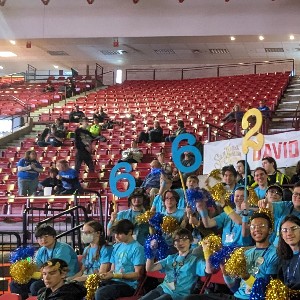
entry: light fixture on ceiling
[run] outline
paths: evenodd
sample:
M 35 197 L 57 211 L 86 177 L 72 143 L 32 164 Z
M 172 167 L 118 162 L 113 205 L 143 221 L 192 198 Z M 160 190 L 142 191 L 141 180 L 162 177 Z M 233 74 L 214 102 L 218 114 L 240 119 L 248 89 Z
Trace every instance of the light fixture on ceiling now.
M 295 39 L 294 35 L 290 35 L 289 38 L 290 40 L 294 40 Z
M 259 37 L 259 41 L 260 39 L 261 41 L 265 39 L 264 38 L 261 34 Z
M 140 1 L 138 0 L 133 0 L 133 3 L 136 4 Z
M 49 5 L 47 4 L 51 1 L 49 0 L 41 0 L 44 5 Z
M 94 0 L 87 0 L 88 4 L 93 4 L 94 2 Z
M 18 56 L 14 53 L 9 51 L 1 51 L 0 53 L 0 57 L 13 57 Z
M 236 38 L 233 36 L 231 36 L 230 39 L 231 41 L 235 41 Z
M 14 40 L 9 40 L 9 41 L 12 45 L 16 45 L 16 41 Z
M 195 49 L 191 51 L 195 54 L 199 54 L 201 52 L 197 49 Z
M 3 70 L 4 68 L 4 67 L 0 65 L 0 69 Z
M 54 65 L 52 66 L 56 69 L 60 68 L 56 65 Z
M 183 3 L 185 1 L 183 0 L 179 0 L 179 3 Z

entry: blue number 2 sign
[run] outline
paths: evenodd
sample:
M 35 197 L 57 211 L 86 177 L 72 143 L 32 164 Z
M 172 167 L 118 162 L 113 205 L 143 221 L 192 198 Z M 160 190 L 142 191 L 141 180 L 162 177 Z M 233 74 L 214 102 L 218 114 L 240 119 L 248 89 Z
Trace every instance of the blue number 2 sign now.
M 184 173 L 191 173 L 197 170 L 200 166 L 202 162 L 202 156 L 198 148 L 194 145 L 196 142 L 196 138 L 191 134 L 186 133 L 180 135 L 176 137 L 172 144 L 172 158 L 175 165 L 178 170 Z M 112 170 L 110 174 L 109 181 L 110 189 L 114 195 L 120 198 L 127 197 L 134 191 L 136 183 L 135 182 L 135 178 L 128 172 L 132 172 L 132 168 L 130 164 L 126 162 L 122 162 L 115 165 Z M 181 159 L 181 155 L 185 152 L 190 152 L 195 156 L 195 161 L 193 165 L 187 167 L 182 164 Z M 129 188 L 125 191 L 120 192 L 117 188 L 117 182 L 123 179 L 127 180 L 129 184 Z M 189 144 L 179 147 L 180 141 L 187 140 Z M 125 172 L 118 173 L 118 169 L 125 169 Z

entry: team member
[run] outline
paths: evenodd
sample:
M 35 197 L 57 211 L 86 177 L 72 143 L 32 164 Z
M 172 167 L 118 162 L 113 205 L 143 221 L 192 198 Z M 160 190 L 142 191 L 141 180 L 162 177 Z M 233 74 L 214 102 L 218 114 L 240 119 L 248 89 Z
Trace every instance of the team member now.
M 254 183 L 254 179 L 251 173 L 250 167 L 247 161 L 246 163 L 245 160 L 239 160 L 237 163 L 236 169 L 238 174 L 240 178 L 237 183 L 239 185 L 245 185 L 245 172 L 247 169 L 247 185 L 250 186 Z
M 264 199 L 265 197 L 267 188 L 269 184 L 268 180 L 268 176 L 266 171 L 264 168 L 260 167 L 259 167 L 254 170 L 254 176 L 255 184 L 253 185 L 255 193 L 256 193 L 259 199 Z
M 123 219 L 115 223 L 111 229 L 111 230 L 115 235 L 115 237 L 118 242 L 114 247 L 111 258 L 111 268 L 109 272 L 99 273 L 103 281 L 101 287 L 97 289 L 95 296 L 95 300 L 113 300 L 122 297 L 128 297 L 133 295 L 138 284 L 138 280 L 143 274 L 145 263 L 145 255 L 143 246 L 133 239 L 134 224 L 127 219 Z

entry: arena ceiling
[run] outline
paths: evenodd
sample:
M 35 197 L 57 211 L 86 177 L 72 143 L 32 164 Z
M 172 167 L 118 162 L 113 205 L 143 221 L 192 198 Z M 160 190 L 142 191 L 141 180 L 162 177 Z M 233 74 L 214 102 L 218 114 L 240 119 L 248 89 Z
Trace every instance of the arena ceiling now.
M 54 65 L 61 69 L 68 69 L 72 67 L 79 70 L 84 70 L 88 64 L 92 69 L 96 63 L 104 66 L 106 70 L 131 67 L 184 66 L 264 61 L 292 58 L 296 59 L 296 67 L 300 67 L 300 0 L 294 0 L 220 0 L 141 0 L 135 5 L 132 0 L 50 0 L 46 6 L 41 0 L 0 0 L 0 20 L 0 56 L 2 51 L 10 51 L 17 55 L 13 57 L 0 57 L 0 75 L 27 70 L 27 63 L 41 70 L 54 70 Z M 259 36 L 263 36 L 264 40 L 259 40 Z M 289 39 L 292 34 L 295 39 Z M 9 41 L 15 41 L 14 45 Z

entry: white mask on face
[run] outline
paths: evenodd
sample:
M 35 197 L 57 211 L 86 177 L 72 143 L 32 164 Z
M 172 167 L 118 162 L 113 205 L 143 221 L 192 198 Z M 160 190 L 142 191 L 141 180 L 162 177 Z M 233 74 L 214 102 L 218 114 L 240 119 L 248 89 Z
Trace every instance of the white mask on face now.
M 92 243 L 92 242 L 94 239 L 94 234 L 92 233 L 87 234 L 83 233 L 82 232 L 81 239 L 84 244 L 88 244 Z

